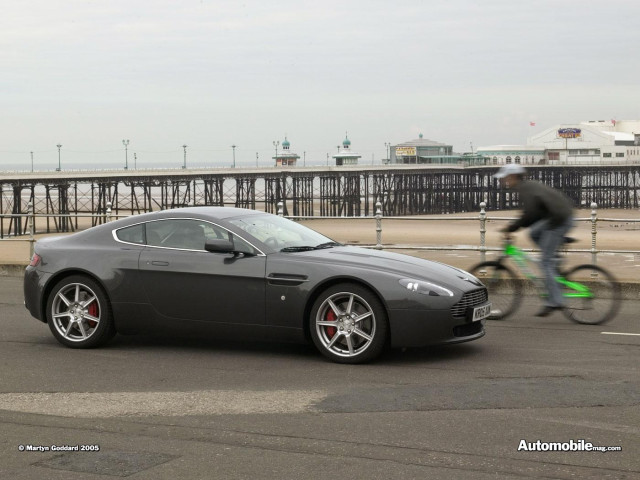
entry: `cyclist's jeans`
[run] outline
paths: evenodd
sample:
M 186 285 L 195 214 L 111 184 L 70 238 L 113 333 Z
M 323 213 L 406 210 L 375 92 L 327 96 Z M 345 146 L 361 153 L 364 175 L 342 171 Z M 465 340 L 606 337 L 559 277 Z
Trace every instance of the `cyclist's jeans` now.
M 564 306 L 564 300 L 560 286 L 555 280 L 557 273 L 557 262 L 556 253 L 558 249 L 564 242 L 564 237 L 573 225 L 573 219 L 570 218 L 561 225 L 550 229 L 548 220 L 541 220 L 533 224 L 530 228 L 530 235 L 533 241 L 537 244 L 541 251 L 541 269 L 543 273 L 545 286 L 548 294 L 547 305 L 553 307 L 560 306 Z

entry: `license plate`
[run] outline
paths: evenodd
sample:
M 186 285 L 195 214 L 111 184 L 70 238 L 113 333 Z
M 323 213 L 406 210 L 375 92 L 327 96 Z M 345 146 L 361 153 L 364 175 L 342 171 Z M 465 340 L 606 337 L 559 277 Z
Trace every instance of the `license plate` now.
M 491 304 L 487 304 L 480 307 L 477 307 L 473 309 L 472 318 L 472 322 L 481 320 L 488 317 L 490 315 L 491 311 Z

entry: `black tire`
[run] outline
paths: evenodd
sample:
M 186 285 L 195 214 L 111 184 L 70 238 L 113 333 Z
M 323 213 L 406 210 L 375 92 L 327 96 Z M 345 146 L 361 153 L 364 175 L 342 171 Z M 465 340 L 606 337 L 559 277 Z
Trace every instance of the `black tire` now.
M 51 291 L 47 299 L 46 308 L 47 321 L 54 336 L 61 344 L 73 348 L 92 348 L 102 345 L 111 339 L 115 334 L 115 330 L 110 303 L 102 287 L 95 280 L 83 275 L 75 275 L 65 278 L 58 282 Z
M 604 323 L 613 319 L 619 311 L 621 295 L 619 284 L 612 274 L 602 268 L 595 265 L 586 264 L 577 266 L 562 275 L 570 282 L 579 283 L 587 287 L 593 295 L 591 298 L 573 298 L 569 296 L 577 291 L 564 286 L 563 293 L 566 302 L 563 311 L 566 317 L 577 323 L 594 325 Z
M 506 318 L 512 314 L 519 308 L 522 297 L 521 295 L 522 285 L 516 274 L 508 267 L 497 261 L 488 261 L 477 264 L 468 271 L 478 278 L 486 287 L 488 291 L 489 299 L 492 305 L 491 313 L 488 319 L 493 320 L 501 320 Z
M 356 284 L 346 283 L 332 286 L 321 293 L 314 303 L 310 313 L 309 324 L 311 337 L 317 349 L 326 357 L 335 362 L 350 364 L 369 362 L 381 354 L 386 344 L 389 330 L 387 312 L 377 296 L 367 289 Z

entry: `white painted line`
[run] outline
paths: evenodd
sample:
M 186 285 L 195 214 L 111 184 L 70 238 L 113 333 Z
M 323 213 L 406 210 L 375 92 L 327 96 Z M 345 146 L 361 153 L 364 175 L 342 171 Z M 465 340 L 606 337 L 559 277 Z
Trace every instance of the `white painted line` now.
M 640 333 L 631 333 L 613 332 L 601 332 L 601 334 L 610 335 L 617 335 L 634 336 L 640 336 Z

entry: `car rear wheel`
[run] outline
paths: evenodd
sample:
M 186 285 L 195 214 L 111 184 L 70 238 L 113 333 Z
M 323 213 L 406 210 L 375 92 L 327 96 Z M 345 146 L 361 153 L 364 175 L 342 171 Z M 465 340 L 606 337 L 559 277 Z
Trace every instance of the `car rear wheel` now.
M 314 344 L 323 355 L 335 362 L 342 363 L 361 363 L 369 361 L 380 355 L 385 346 L 388 334 L 388 323 L 386 311 L 378 298 L 370 291 L 356 284 L 340 284 L 331 287 L 324 291 L 316 300 L 311 311 L 310 320 L 310 332 Z
M 111 308 L 107 297 L 102 288 L 97 282 L 86 276 L 75 275 L 63 279 L 56 284 L 49 295 L 46 308 L 48 324 L 55 338 L 64 345 L 73 348 L 90 348 L 100 346 L 112 338 L 115 333 Z

